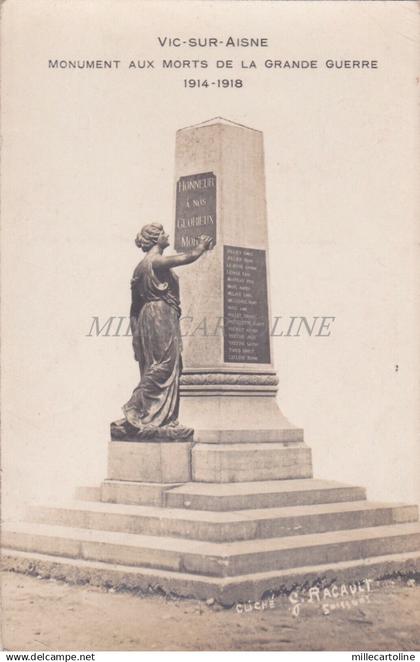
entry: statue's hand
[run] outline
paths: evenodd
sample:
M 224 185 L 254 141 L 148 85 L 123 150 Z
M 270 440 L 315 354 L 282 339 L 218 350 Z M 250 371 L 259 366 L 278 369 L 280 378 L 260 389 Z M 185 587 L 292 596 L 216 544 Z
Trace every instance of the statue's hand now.
M 212 248 L 213 240 L 210 236 L 206 235 L 201 235 L 199 238 L 199 242 L 198 246 L 203 252 L 211 249 Z

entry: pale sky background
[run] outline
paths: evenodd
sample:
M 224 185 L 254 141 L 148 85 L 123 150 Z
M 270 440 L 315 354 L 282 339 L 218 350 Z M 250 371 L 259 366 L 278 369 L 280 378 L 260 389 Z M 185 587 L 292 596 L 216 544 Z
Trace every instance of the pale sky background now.
M 285 415 L 302 428 L 313 451 L 314 475 L 366 486 L 371 499 L 420 502 L 419 397 L 419 141 L 419 5 L 413 2 L 167 2 L 87 0 L 79 1 L 10 0 L 3 5 L 2 31 L 3 161 L 2 165 L 3 269 L 3 442 L 2 451 L 6 503 L 51 495 L 69 495 L 77 484 L 98 484 L 105 476 L 109 422 L 120 416 L 120 405 L 127 400 L 138 376 L 129 338 L 86 338 L 93 316 L 127 315 L 129 303 L 129 279 L 139 256 L 132 240 L 143 223 L 152 220 L 171 226 L 174 216 L 173 193 L 175 130 L 219 116 L 264 131 L 271 269 L 271 303 L 274 315 L 335 315 L 330 338 L 274 338 L 274 358 L 280 381 L 278 401 Z M 215 59 L 232 58 L 237 66 L 227 77 L 244 79 L 243 89 L 184 89 L 182 78 L 224 78 L 214 67 L 193 72 L 126 69 L 129 60 L 165 58 Z M 267 36 L 268 49 L 161 49 L 156 36 Z M 121 59 L 120 70 L 50 70 L 47 59 Z M 266 59 L 319 59 L 317 71 L 265 70 L 262 65 Z M 325 59 L 378 59 L 378 70 L 325 70 Z M 240 61 L 255 59 L 257 70 L 240 70 Z

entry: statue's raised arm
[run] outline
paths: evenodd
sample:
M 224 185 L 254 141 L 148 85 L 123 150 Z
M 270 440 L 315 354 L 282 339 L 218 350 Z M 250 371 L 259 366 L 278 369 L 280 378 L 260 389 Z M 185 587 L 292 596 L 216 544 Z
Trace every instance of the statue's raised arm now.
M 163 269 L 172 268 L 189 264 L 195 261 L 207 250 L 211 249 L 213 240 L 209 236 L 203 235 L 199 237 L 199 244 L 187 253 L 180 253 L 168 256 L 165 256 L 161 253 L 156 252 L 153 258 L 153 267 L 156 269 Z

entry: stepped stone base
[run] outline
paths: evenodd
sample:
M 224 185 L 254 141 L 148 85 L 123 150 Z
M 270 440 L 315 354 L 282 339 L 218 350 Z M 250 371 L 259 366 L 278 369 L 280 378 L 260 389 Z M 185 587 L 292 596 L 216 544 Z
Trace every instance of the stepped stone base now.
M 363 488 L 310 478 L 258 481 L 226 483 L 188 482 L 181 484 L 149 483 L 109 479 L 97 488 L 79 488 L 77 500 L 51 505 L 35 505 L 30 508 L 27 522 L 5 523 L 2 532 L 4 568 L 98 585 L 143 589 L 159 586 L 164 592 L 206 599 L 212 597 L 224 604 L 259 598 L 266 592 L 289 590 L 300 584 L 323 583 L 380 577 L 397 573 L 414 573 L 420 570 L 420 529 L 417 506 L 368 502 Z

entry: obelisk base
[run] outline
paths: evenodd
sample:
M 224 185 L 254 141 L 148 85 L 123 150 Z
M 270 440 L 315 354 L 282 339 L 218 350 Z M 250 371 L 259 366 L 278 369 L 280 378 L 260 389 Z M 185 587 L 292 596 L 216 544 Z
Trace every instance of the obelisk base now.
M 303 429 L 298 428 L 287 420 L 278 407 L 275 398 L 253 395 L 205 394 L 181 394 L 180 419 L 194 429 L 194 441 L 204 443 L 242 443 L 303 442 Z
M 295 426 L 283 415 L 276 401 L 278 380 L 274 369 L 252 369 L 243 367 L 240 371 L 229 368 L 199 369 L 185 369 L 181 377 L 180 388 L 180 408 L 179 419 L 185 425 L 194 429 L 194 441 L 204 443 L 243 443 L 303 442 L 303 430 Z

